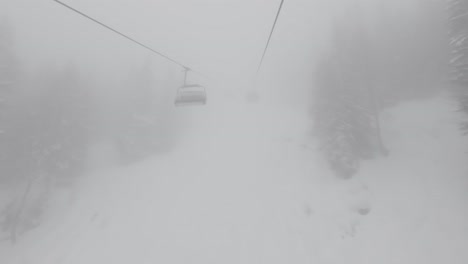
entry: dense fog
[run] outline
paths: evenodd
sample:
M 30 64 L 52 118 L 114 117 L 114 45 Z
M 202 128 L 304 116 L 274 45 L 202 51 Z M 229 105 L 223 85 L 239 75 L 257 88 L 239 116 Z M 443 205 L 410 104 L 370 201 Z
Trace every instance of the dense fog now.
M 468 227 L 466 161 L 467 144 L 466 50 L 468 1 L 462 0 L 185 0 L 62 0 L 0 0 L 0 264 L 154 263 L 268 263 L 466 263 L 468 256 L 464 249 Z

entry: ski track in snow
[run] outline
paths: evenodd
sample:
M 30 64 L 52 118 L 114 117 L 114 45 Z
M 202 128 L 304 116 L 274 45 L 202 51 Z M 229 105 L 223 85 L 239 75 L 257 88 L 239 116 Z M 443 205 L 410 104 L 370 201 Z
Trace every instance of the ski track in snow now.
M 458 119 L 447 99 L 441 98 L 406 103 L 384 114 L 383 123 L 384 138 L 391 152 L 389 156 L 364 163 L 360 174 L 350 180 L 340 180 L 333 177 L 318 154 L 309 134 L 310 121 L 305 110 L 266 104 L 251 105 L 235 100 L 226 100 L 216 92 L 217 100 L 211 99 L 207 107 L 179 109 L 192 114 L 192 124 L 175 150 L 128 167 L 100 171 L 88 176 L 78 191 L 78 195 L 67 205 L 68 209 L 20 239 L 14 247 L 5 243 L 0 246 L 0 264 L 22 264 L 165 263 L 169 264 L 190 263 L 216 264 L 303 263 L 333 264 L 366 263 L 402 264 L 407 263 L 468 263 L 468 208 L 465 203 L 468 197 L 468 180 L 464 140 L 457 130 Z M 367 216 L 357 213 L 360 208 L 371 208 Z

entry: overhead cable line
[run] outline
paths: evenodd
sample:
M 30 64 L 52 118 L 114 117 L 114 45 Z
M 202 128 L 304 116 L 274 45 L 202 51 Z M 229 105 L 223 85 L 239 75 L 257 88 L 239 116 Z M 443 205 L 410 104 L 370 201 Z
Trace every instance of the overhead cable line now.
M 284 1 L 285 0 L 281 0 L 281 2 L 278 9 L 275 20 L 274 21 L 269 37 L 259 64 L 257 70 L 257 76 L 261 68 L 267 51 L 272 37 L 274 31 L 280 14 L 281 12 Z
M 58 0 L 52 0 L 59 4 L 73 11 L 90 20 L 123 37 L 148 50 L 172 62 L 178 65 L 186 70 L 191 70 L 192 72 L 196 72 L 192 70 L 187 66 L 177 61 L 162 53 L 157 51 L 142 43 L 118 31 L 93 18 L 78 10 Z

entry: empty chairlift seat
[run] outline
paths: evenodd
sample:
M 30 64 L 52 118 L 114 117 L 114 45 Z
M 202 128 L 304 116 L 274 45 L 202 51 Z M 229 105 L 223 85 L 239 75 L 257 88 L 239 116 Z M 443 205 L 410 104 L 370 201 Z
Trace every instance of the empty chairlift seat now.
M 178 106 L 202 105 L 205 105 L 207 101 L 206 92 L 205 88 L 203 86 L 196 84 L 193 84 L 189 85 L 184 85 L 182 86 L 178 89 L 175 101 L 175 105 Z

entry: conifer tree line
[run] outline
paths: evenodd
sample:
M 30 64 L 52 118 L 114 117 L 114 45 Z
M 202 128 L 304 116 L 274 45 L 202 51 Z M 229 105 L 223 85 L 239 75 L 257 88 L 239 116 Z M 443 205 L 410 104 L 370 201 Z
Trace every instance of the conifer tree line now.
M 90 149 L 104 142 L 110 143 L 116 154 L 116 162 L 122 165 L 141 160 L 162 151 L 167 151 L 173 143 L 175 125 L 172 114 L 172 98 L 168 98 L 169 93 L 159 92 L 154 76 L 154 67 L 148 62 L 128 74 L 128 81 L 122 84 L 126 93 L 121 95 L 118 101 L 112 103 L 95 96 L 98 87 L 94 76 L 87 75 L 77 66 L 72 63 L 63 67 L 49 67 L 45 65 L 40 73 L 27 74 L 21 65 L 12 27 L 4 23 L 0 25 L 0 187 L 11 192 L 11 198 L 7 204 L 0 204 L 0 240 L 2 231 L 10 234 L 14 241 L 19 233 L 38 224 L 41 214 L 47 207 L 47 202 L 54 189 L 71 185 L 90 169 L 89 162 Z
M 450 78 L 455 85 L 456 89 L 454 89 L 455 96 L 459 104 L 459 111 L 468 115 L 468 1 L 464 0 L 448 0 L 447 3 L 449 30 L 449 42 L 451 51 L 449 61 L 451 71 Z M 461 129 L 464 134 L 468 134 L 468 121 L 466 121 L 461 123 Z
M 313 91 L 313 107 L 312 114 L 315 134 L 324 157 L 333 172 L 339 177 L 348 178 L 358 172 L 362 160 L 388 155 L 391 151 L 385 144 L 385 138 L 382 134 L 380 115 L 387 107 L 393 106 L 402 101 L 425 96 L 441 88 L 446 70 L 446 41 L 443 5 L 439 2 L 414 1 L 418 5 L 413 12 L 404 13 L 392 7 L 391 1 L 378 1 L 371 12 L 375 16 L 369 17 L 365 9 L 358 5 L 350 5 L 341 17 L 335 21 L 329 49 L 318 65 L 315 74 L 315 85 Z

